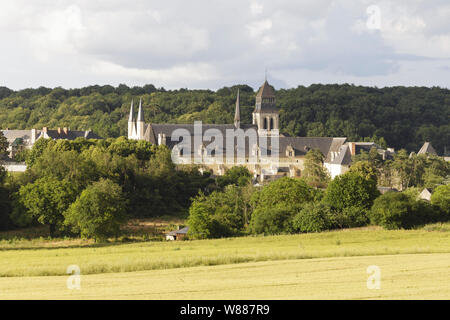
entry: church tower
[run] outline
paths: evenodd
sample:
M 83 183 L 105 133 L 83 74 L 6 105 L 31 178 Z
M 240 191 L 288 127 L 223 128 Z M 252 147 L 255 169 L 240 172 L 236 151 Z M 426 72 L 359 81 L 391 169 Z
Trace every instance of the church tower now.
M 253 113 L 253 124 L 258 126 L 258 134 L 263 136 L 266 135 L 279 135 L 279 113 L 277 107 L 276 108 L 275 94 L 273 89 L 265 79 L 264 84 L 260 88 L 256 96 L 256 100 L 255 109 Z

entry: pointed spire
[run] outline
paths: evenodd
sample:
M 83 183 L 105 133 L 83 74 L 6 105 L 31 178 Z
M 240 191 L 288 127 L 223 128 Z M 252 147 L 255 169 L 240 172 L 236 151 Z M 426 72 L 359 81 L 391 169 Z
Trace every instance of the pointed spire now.
M 129 119 L 128 121 L 131 122 L 135 121 L 134 120 L 134 114 L 133 105 L 133 101 L 132 99 L 131 105 Z
M 144 118 L 142 108 L 142 99 L 140 99 L 139 105 L 138 116 L 137 121 L 144 121 Z
M 240 95 L 239 90 L 238 88 L 236 103 L 235 114 L 235 118 L 233 119 L 237 120 L 240 120 Z
M 240 126 L 240 98 L 239 87 L 238 89 L 236 102 L 235 115 L 234 119 L 235 127 L 239 128 Z

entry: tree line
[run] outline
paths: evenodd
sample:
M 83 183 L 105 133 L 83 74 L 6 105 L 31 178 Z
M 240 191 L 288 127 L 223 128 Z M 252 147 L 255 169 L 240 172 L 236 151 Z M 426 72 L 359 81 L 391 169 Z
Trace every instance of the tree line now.
M 397 149 L 404 148 L 409 152 L 418 150 L 425 141 L 430 141 L 441 156 L 449 153 L 450 129 L 450 90 L 436 87 L 394 87 L 378 88 L 341 84 L 333 84 L 327 85 L 315 84 L 307 87 L 301 86 L 291 89 L 276 90 L 277 104 L 280 110 L 280 125 L 282 133 L 293 136 L 345 136 L 351 141 L 374 141 Z M 105 138 L 123 136 L 127 134 L 127 124 L 130 102 L 142 98 L 146 122 L 157 123 L 191 123 L 195 120 L 201 120 L 206 123 L 233 123 L 234 105 L 238 89 L 240 89 L 242 123 L 250 123 L 255 101 L 255 90 L 248 85 L 237 85 L 216 90 L 167 90 L 150 85 L 131 87 L 122 84 L 116 87 L 110 86 L 91 86 L 78 89 L 48 88 L 27 89 L 16 91 L 0 86 L 0 128 L 20 129 L 68 127 L 72 129 L 86 130 L 90 129 Z
M 176 168 L 172 162 L 170 150 L 164 146 L 156 146 L 144 141 L 129 140 L 124 137 L 101 140 L 89 140 L 78 138 L 72 141 L 64 140 L 39 139 L 25 156 L 27 169 L 24 173 L 7 175 L 0 165 L 0 177 L 0 230 L 41 224 L 49 226 L 51 236 L 64 235 L 78 235 L 100 239 L 118 235 L 122 224 L 130 218 L 142 218 L 168 215 L 182 217 L 187 216 L 191 198 L 197 195 L 199 191 L 209 192 L 209 188 L 215 188 L 209 172 L 201 173 L 196 166 L 180 166 Z
M 27 164 L 26 173 L 8 174 L 0 165 L 0 230 L 41 224 L 48 226 L 52 237 L 60 235 L 90 237 L 100 240 L 120 235 L 122 225 L 132 218 L 158 217 L 168 215 L 187 218 L 190 238 L 209 238 L 253 234 L 266 234 L 310 232 L 375 224 L 388 228 L 410 228 L 431 222 L 448 221 L 450 217 L 450 187 L 449 182 L 450 164 L 441 158 L 431 155 L 409 155 L 402 149 L 390 160 L 383 160 L 375 149 L 355 155 L 350 171 L 332 180 L 323 165 L 324 157 L 317 148 L 307 152 L 301 178 L 282 178 L 259 186 L 247 168 L 237 166 L 230 169 L 223 175 L 213 179 L 211 172 L 192 165 L 175 165 L 171 159 L 171 152 L 165 145 L 157 146 L 145 141 L 129 140 L 125 137 L 98 140 L 76 139 L 72 141 L 66 140 L 39 139 L 30 150 L 22 154 Z M 377 186 L 399 184 L 404 192 L 380 194 Z M 417 198 L 423 187 L 434 188 L 431 204 Z M 5 146 L 0 151 L 5 152 Z
M 225 174 L 224 180 L 229 182 L 220 190 L 216 190 L 208 194 L 200 193 L 194 200 L 189 210 L 188 224 L 190 228 L 188 235 L 193 239 L 217 238 L 255 234 L 282 234 L 319 232 L 327 230 L 375 225 L 390 229 L 409 229 L 432 223 L 450 221 L 450 184 L 436 185 L 430 202 L 419 199 L 419 193 L 422 189 L 418 187 L 410 187 L 401 192 L 390 191 L 381 195 L 377 187 L 378 181 L 377 167 L 367 160 L 360 160 L 353 165 L 347 173 L 338 176 L 332 180 L 326 178 L 320 181 L 326 188 L 314 188 L 323 173 L 312 170 L 303 178 L 293 178 L 285 177 L 257 187 L 251 183 L 249 172 L 244 168 L 235 167 Z M 316 161 L 313 156 L 306 161 Z

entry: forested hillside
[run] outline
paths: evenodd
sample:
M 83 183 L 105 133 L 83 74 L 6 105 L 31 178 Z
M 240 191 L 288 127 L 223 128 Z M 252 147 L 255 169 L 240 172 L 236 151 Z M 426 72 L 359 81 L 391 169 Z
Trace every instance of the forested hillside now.
M 300 86 L 294 89 L 283 89 L 276 91 L 282 130 L 285 134 L 303 136 L 344 136 L 352 140 L 361 140 L 368 139 L 383 142 L 382 137 L 388 145 L 397 149 L 402 148 L 417 152 L 424 141 L 430 141 L 439 154 L 450 153 L 450 90 L 434 87 L 398 87 L 378 88 L 348 85 L 318 85 Z M 16 91 L 0 86 L 0 128 L 23 129 L 49 127 L 68 127 L 72 129 L 91 129 L 103 137 L 116 137 L 126 134 L 128 112 L 131 99 L 137 101 L 142 96 L 146 122 L 161 122 L 188 123 L 198 120 L 209 123 L 232 123 L 237 89 L 241 90 L 241 122 L 250 123 L 256 93 L 251 87 L 244 85 L 223 88 L 216 91 L 183 89 L 171 91 L 156 88 L 152 85 L 130 88 L 124 84 L 117 87 L 107 86 L 92 86 L 79 89 L 48 88 L 28 89 Z

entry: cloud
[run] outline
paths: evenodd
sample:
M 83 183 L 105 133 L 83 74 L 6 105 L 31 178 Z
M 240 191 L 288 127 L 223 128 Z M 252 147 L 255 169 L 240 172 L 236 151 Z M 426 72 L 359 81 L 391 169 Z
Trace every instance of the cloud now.
M 256 88 L 264 78 L 264 69 L 268 67 L 270 78 L 280 86 L 294 86 L 311 82 L 307 75 L 322 83 L 351 81 L 377 85 L 388 83 L 433 83 L 449 87 L 449 81 L 442 66 L 447 66 L 450 58 L 450 4 L 443 0 L 426 1 L 394 0 L 367 1 L 325 0 L 288 1 L 248 0 L 158 1 L 137 0 L 132 3 L 124 0 L 97 1 L 81 0 L 60 0 L 12 1 L 0 0 L 0 31 L 2 55 L 0 66 L 3 75 L 0 79 L 1 84 L 17 88 L 28 86 L 39 86 L 45 83 L 70 87 L 96 82 L 141 84 L 149 82 L 168 88 L 185 87 L 217 88 L 227 85 L 246 82 Z M 380 26 L 376 28 L 370 28 L 368 9 L 371 5 L 379 9 Z M 415 74 L 415 80 L 404 77 Z
M 210 65 L 202 63 L 194 64 L 186 64 L 178 66 L 174 66 L 166 69 L 153 69 L 131 68 L 124 67 L 120 65 L 108 62 L 99 61 L 91 65 L 91 72 L 100 75 L 116 78 L 129 78 L 138 79 L 144 82 L 164 81 L 181 85 L 186 81 L 191 81 L 195 83 L 206 81 L 213 81 L 219 78 L 214 67 Z

